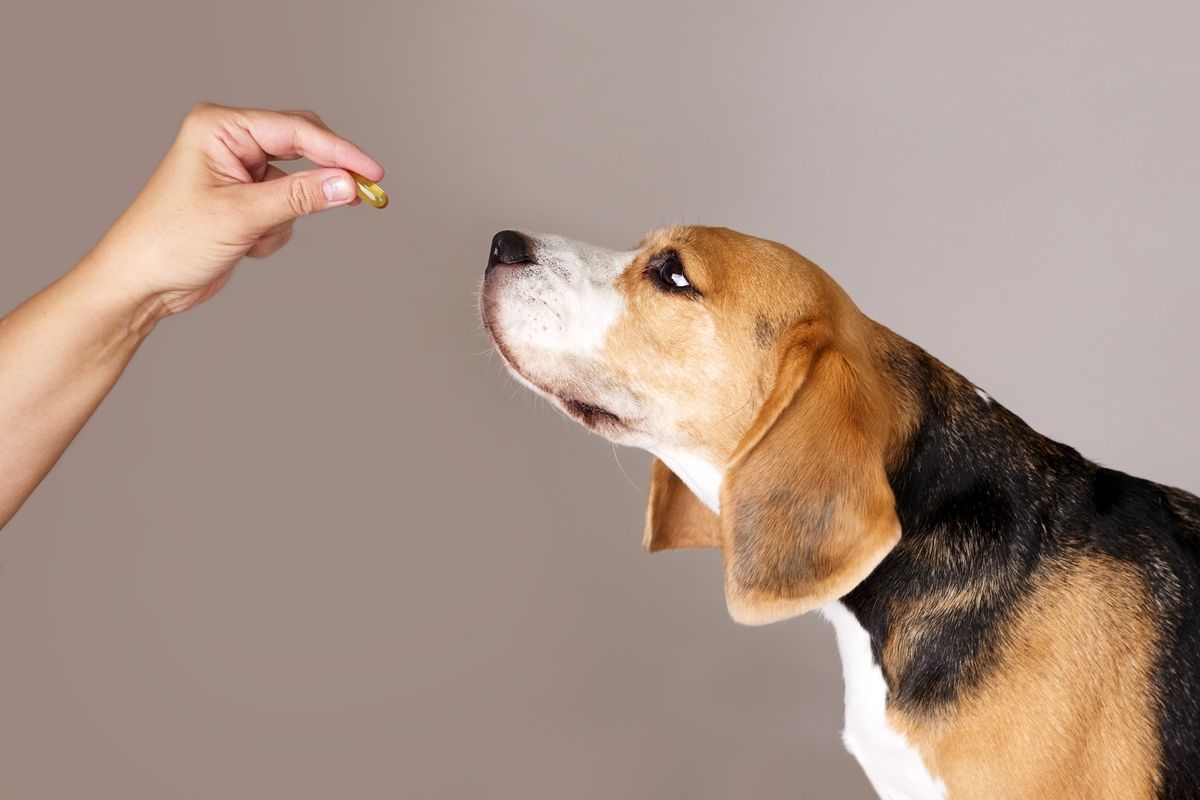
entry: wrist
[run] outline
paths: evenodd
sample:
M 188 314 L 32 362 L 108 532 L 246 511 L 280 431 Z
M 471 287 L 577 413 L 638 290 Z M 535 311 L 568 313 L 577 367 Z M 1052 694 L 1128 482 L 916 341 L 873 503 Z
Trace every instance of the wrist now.
M 104 253 L 94 251 L 83 258 L 62 280 L 80 305 L 112 331 L 113 335 L 121 339 L 129 339 L 138 343 L 150 333 L 160 320 L 169 315 L 167 304 L 158 293 L 142 290 L 121 274 L 123 265 L 111 262 Z

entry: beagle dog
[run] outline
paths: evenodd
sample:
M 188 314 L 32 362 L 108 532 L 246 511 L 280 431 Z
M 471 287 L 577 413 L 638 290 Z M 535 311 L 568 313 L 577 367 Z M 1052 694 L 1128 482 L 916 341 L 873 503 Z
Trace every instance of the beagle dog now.
M 721 228 L 677 227 L 650 232 L 633 251 L 615 252 L 553 236 L 504 231 L 494 237 L 481 292 L 483 324 L 515 377 L 583 425 L 618 443 L 644 448 L 654 455 L 644 546 L 649 552 L 687 547 L 720 548 L 728 610 L 737 622 L 761 625 L 817 609 L 835 626 L 846 686 L 845 742 L 882 798 L 1167 799 L 1200 797 L 1200 498 L 1101 466 L 1037 432 L 957 372 L 862 313 L 828 274 L 786 246 Z

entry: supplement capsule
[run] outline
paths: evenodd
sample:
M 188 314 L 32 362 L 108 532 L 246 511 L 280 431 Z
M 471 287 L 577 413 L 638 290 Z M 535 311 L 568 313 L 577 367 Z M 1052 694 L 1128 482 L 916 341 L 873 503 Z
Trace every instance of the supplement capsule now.
M 363 176 L 355 172 L 347 170 L 357 184 L 357 194 L 364 202 L 378 209 L 384 209 L 388 204 L 388 197 L 385 191 L 377 184 L 368 180 Z

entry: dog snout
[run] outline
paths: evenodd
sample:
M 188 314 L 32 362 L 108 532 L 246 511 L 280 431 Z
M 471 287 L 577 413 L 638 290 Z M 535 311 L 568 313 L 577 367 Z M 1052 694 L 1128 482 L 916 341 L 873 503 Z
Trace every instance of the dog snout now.
M 493 238 L 486 270 L 490 270 L 498 265 L 506 265 L 533 264 L 531 244 L 525 235 L 513 230 L 499 231 Z

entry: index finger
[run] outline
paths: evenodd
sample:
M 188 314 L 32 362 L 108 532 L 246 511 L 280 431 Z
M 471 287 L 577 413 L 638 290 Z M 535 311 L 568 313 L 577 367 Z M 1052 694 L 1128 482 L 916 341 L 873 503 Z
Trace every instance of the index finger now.
M 304 157 L 321 166 L 342 168 L 352 170 L 374 181 L 382 180 L 384 173 L 382 166 L 350 141 L 336 134 L 305 116 L 260 110 L 244 110 L 242 114 L 245 129 L 267 156 L 273 159 L 288 160 Z

